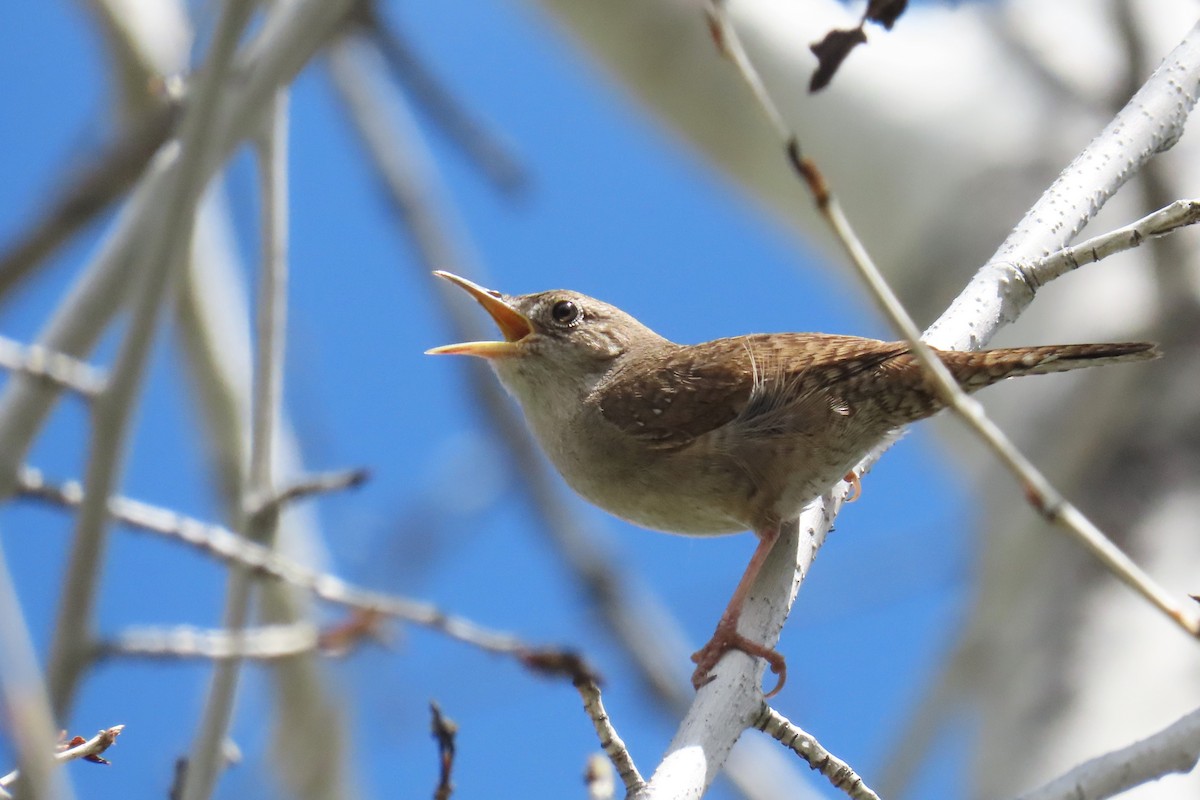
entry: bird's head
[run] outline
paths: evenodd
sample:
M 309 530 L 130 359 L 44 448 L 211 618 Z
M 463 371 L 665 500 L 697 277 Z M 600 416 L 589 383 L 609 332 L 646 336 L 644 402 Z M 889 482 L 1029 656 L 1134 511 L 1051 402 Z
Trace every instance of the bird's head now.
M 504 340 L 467 342 L 432 348 L 427 353 L 437 355 L 452 354 L 477 356 L 488 360 L 504 384 L 525 403 L 531 393 L 551 392 L 581 398 L 627 353 L 666 341 L 632 317 L 614 306 L 574 291 L 558 290 L 514 296 L 487 289 L 459 276 L 438 270 L 437 275 L 464 289 L 487 311 L 500 329 Z

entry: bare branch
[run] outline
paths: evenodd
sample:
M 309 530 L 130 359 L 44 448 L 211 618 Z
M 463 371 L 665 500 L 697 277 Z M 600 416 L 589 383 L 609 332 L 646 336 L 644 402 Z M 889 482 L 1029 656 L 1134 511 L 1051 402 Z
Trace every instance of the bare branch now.
M 365 0 L 359 4 L 357 20 L 376 43 L 394 77 L 429 117 L 496 188 L 508 193 L 517 193 L 525 187 L 529 179 L 524 168 L 511 153 L 508 146 L 477 121 L 427 67 L 413 47 L 395 27 L 388 25 L 379 12 L 375 0 Z
M 878 796 L 848 764 L 830 753 L 815 738 L 792 723 L 772 708 L 764 704 L 759 715 L 750 725 L 765 733 L 793 751 L 808 763 L 811 768 L 826 777 L 832 785 L 854 800 L 881 800 Z
M 1046 257 L 1026 265 L 1017 265 L 1027 282 L 1036 289 L 1056 278 L 1080 267 L 1139 246 L 1147 240 L 1165 235 L 1184 227 L 1200 222 L 1200 199 L 1177 201 L 1129 225 L 1087 240 L 1077 245 L 1066 247 Z
M 1200 710 L 1195 710 L 1162 730 L 1144 739 L 1081 764 L 1047 784 L 1021 796 L 1018 800 L 1100 800 L 1118 795 L 1132 788 L 1174 773 L 1189 773 L 1200 761 Z
M 999 253 L 1009 260 L 1056 239 L 1058 248 L 1094 214 L 1107 196 L 1153 154 L 1169 146 L 1178 136 L 1200 89 L 1200 28 L 1193 30 L 1108 128 L 1121 134 L 1101 135 L 1064 173 L 1023 221 Z M 700 691 L 648 786 L 648 796 L 659 797 L 701 792 L 713 779 L 740 730 L 739 725 L 753 714 L 757 664 L 733 654 L 720 665 L 715 681 Z M 782 535 L 743 611 L 741 632 L 770 646 L 775 641 L 798 588 L 829 531 L 846 491 L 840 487 L 803 509 L 795 528 Z M 977 273 L 969 287 L 923 338 L 944 348 L 980 348 L 997 328 L 1015 318 L 1033 295 L 1011 266 L 996 262 Z M 808 186 L 818 208 L 864 275 L 878 274 L 861 245 L 851 234 L 840 209 L 814 164 L 801 156 L 798 142 L 764 88 L 719 0 L 711 0 L 706 7 L 717 48 L 732 60 L 776 132 L 789 161 Z M 1189 614 L 1074 509 L 1069 509 L 1029 464 L 1023 478 L 1043 515 L 1075 533 L 1102 561 L 1192 636 L 1200 631 L 1200 620 Z M 913 324 L 898 325 L 912 342 L 916 355 L 938 379 L 956 411 L 976 420 L 987 419 L 974 412 L 974 402 L 960 394 L 941 363 L 923 343 Z M 908 318 L 888 291 L 878 291 L 877 298 L 899 324 Z M 873 454 L 856 470 L 861 473 L 879 454 Z M 959 334 L 957 339 L 940 339 L 940 331 Z M 997 447 L 1013 465 L 1011 452 Z M 989 434 L 989 445 L 1001 441 Z
M 619 775 L 625 787 L 627 797 L 636 797 L 644 790 L 646 785 L 623 741 L 619 736 L 603 705 L 599 686 L 595 680 L 576 680 L 575 685 L 583 700 L 585 710 L 591 720 L 599 738 L 600 745 Z
M 79 759 L 106 765 L 110 762 L 100 756 L 116 743 L 116 739 L 125 727 L 123 724 L 100 730 L 92 739 L 85 740 L 81 737 L 75 737 L 71 742 L 60 746 L 57 752 L 53 753 L 53 760 L 60 764 Z M 14 770 L 0 778 L 0 788 L 11 786 L 20 776 L 19 770 Z
M 167 90 L 169 84 L 163 84 L 162 100 L 156 108 L 139 120 L 134 128 L 90 163 L 63 194 L 13 243 L 0 253 L 0 298 L 5 297 L 55 250 L 129 189 L 144 171 L 154 155 L 167 140 L 178 118 L 179 100 Z
M 22 794 L 34 797 L 62 797 L 69 800 L 73 795 L 68 782 L 53 769 L 52 748 L 56 740 L 57 730 L 33 645 L 0 543 L 0 698 L 6 734 L 26 775 L 20 788 Z M 6 786 L 16 779 L 16 771 L 0 780 L 0 787 Z
M 78 737 L 58 752 L 54 756 L 59 763 L 65 763 L 72 760 L 81 759 L 107 764 L 108 762 L 98 757 L 116 743 L 116 739 L 123 730 L 125 726 L 121 724 L 100 731 L 89 740 L 81 741 L 82 737 Z

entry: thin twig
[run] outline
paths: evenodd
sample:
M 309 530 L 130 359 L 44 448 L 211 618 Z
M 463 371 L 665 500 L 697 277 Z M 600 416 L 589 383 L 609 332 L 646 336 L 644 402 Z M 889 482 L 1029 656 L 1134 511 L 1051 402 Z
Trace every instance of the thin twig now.
M 52 754 L 53 760 L 60 764 L 74 760 L 83 759 L 102 764 L 110 763 L 100 756 L 116 743 L 117 738 L 125 727 L 123 724 L 100 730 L 93 738 L 86 740 L 76 736 L 80 741 L 62 747 Z M 6 787 L 11 785 L 18 779 L 20 774 L 19 770 L 14 770 L 0 778 L 0 787 Z
M 250 541 L 222 526 L 205 523 L 170 510 L 122 497 L 109 499 L 108 512 L 113 520 L 138 530 L 188 544 L 224 563 L 240 565 L 260 575 L 283 581 L 310 592 L 325 601 L 370 613 L 393 617 L 434 631 L 491 653 L 516 657 L 531 668 L 544 672 L 552 671 L 547 666 L 560 651 L 535 648 L 509 634 L 492 631 L 463 618 L 450 615 L 434 605 L 357 587 L 333 575 L 316 571 L 263 546 Z M 46 482 L 38 470 L 23 468 L 18 475 L 17 492 L 19 496 L 71 509 L 78 508 L 82 499 L 82 488 L 76 481 L 57 485 Z
M 929 376 L 942 401 L 974 431 L 1021 483 L 1031 504 L 1048 521 L 1073 536 L 1121 580 L 1131 587 L 1190 635 L 1200 637 L 1200 617 L 1188 611 L 1119 548 L 1079 510 L 1068 502 L 987 416 L 980 404 L 967 395 L 927 343 L 863 246 L 814 162 L 801 156 L 798 143 L 762 85 L 719 1 L 709 4 L 724 45 L 783 140 L 788 159 L 809 188 L 816 205 L 884 314 L 910 345 L 913 353 Z M 870 456 L 871 461 L 878 457 L 878 451 Z
M 1195 710 L 1164 729 L 1128 746 L 1087 761 L 1041 787 L 1021 796 L 1018 800 L 1103 800 L 1172 773 L 1187 773 L 1192 771 L 1200 760 L 1200 710 Z
M 854 800 L 880 800 L 879 796 L 865 784 L 864 780 L 845 762 L 830 753 L 814 737 L 795 725 L 772 708 L 764 704 L 760 713 L 751 726 L 767 734 L 792 750 L 809 764 L 810 768 L 826 777 L 832 785 Z
M 91 739 L 68 746 L 54 754 L 55 759 L 59 764 L 79 759 L 94 760 L 116 743 L 117 738 L 123 730 L 126 725 L 120 724 L 100 731 Z M 108 763 L 101 759 L 99 763 Z
M 339 492 L 358 487 L 369 479 L 370 473 L 368 469 L 357 468 L 353 469 L 325 472 L 307 476 L 289 483 L 271 497 L 258 505 L 250 505 L 246 511 L 250 517 L 265 513 L 271 513 L 289 504 L 320 494 Z
M 72 356 L 50 350 L 38 344 L 26 345 L 7 337 L 0 336 L 0 367 L 41 379 L 57 387 L 71 391 L 91 400 L 105 389 L 107 379 L 104 371 Z
M 430 705 L 432 721 L 431 723 L 432 733 L 438 747 L 439 779 L 433 795 L 434 800 L 449 800 L 453 792 L 452 773 L 456 750 L 455 741 L 458 730 L 457 724 L 442 714 L 440 707 L 436 702 L 431 701 Z
M 1092 238 L 1077 245 L 1067 247 L 1029 265 L 1017 265 L 1027 282 L 1036 289 L 1056 278 L 1080 267 L 1139 246 L 1149 239 L 1163 236 L 1184 227 L 1200 222 L 1200 198 L 1175 201 L 1131 224 Z
M 359 4 L 357 20 L 373 38 L 395 78 L 452 143 L 501 191 L 514 194 L 525 188 L 528 180 L 524 167 L 509 151 L 508 147 L 476 120 L 437 78 L 405 38 L 381 16 L 374 0 L 365 0 Z
M 646 788 L 645 781 L 638 770 L 625 744 L 616 731 L 603 705 L 600 689 L 596 681 L 589 679 L 575 681 L 574 685 L 583 699 L 584 708 L 596 731 L 602 748 L 620 777 L 625 787 L 627 797 L 635 797 Z

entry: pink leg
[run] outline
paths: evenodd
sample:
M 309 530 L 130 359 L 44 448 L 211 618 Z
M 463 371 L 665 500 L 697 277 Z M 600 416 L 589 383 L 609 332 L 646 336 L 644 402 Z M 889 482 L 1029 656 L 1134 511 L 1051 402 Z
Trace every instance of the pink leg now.
M 772 672 L 779 676 L 776 687 L 764 697 L 772 697 L 781 690 L 786 679 L 786 665 L 782 656 L 772 649 L 749 639 L 738 632 L 737 627 L 745 599 L 779 536 L 779 526 L 773 526 L 756 532 L 759 538 L 758 545 L 717 626 L 713 636 L 705 645 L 690 658 L 697 666 L 691 679 L 696 690 L 712 680 L 711 671 L 729 650 L 739 650 L 753 656 L 764 658 L 770 666 Z

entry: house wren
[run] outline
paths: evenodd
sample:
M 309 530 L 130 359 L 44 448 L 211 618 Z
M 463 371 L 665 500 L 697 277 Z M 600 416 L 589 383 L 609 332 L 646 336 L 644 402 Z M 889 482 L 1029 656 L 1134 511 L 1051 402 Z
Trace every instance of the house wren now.
M 685 346 L 668 341 L 614 306 L 572 291 L 558 290 L 511 297 L 442 271 L 434 273 L 466 290 L 494 319 L 504 340 L 456 344 L 430 349 L 429 354 L 463 354 L 486 358 L 505 387 L 519 402 L 536 439 L 569 485 L 599 507 L 640 526 L 681 534 L 711 535 L 753 530 L 760 541 L 710 641 L 694 655 L 696 688 L 707 682 L 711 668 L 732 648 L 766 659 L 779 680 L 771 696 L 782 687 L 787 671 L 779 653 L 738 633 L 737 626 L 742 605 L 784 522 L 797 516 L 801 508 L 847 476 L 870 448 L 905 424 L 933 415 L 943 406 L 934 387 L 905 342 L 888 342 L 851 336 L 805 333 L 753 334 Z M 969 352 L 935 351 L 962 387 L 971 392 L 1011 376 L 1050 373 L 1097 365 L 1155 358 L 1155 346 L 1147 342 L 1042 346 Z

